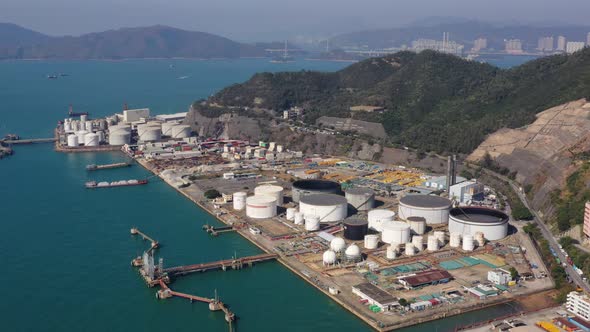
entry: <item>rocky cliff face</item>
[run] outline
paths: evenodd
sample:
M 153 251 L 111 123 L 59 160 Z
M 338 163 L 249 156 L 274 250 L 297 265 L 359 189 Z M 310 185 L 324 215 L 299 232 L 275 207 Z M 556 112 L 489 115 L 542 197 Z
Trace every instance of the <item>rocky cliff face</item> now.
M 251 118 L 230 113 L 224 113 L 217 117 L 207 117 L 191 107 L 183 123 L 191 126 L 192 130 L 200 136 L 213 137 L 251 140 L 255 141 L 262 138 L 261 136 L 266 132 L 271 123 L 262 119 Z

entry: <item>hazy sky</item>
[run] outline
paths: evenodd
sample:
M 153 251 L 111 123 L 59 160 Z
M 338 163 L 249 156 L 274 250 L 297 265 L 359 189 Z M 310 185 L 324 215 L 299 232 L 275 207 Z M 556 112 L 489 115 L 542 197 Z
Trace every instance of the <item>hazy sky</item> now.
M 328 36 L 338 33 L 374 28 L 399 26 L 423 18 L 433 16 L 448 16 L 504 22 L 544 22 L 587 23 L 590 12 L 590 0 L 213 0 L 209 1 L 197 0 L 0 0 L 0 22 L 11 22 L 52 35 L 76 35 L 115 28 L 163 24 L 191 30 L 205 31 L 244 41 L 249 41 L 291 38 L 298 35 Z

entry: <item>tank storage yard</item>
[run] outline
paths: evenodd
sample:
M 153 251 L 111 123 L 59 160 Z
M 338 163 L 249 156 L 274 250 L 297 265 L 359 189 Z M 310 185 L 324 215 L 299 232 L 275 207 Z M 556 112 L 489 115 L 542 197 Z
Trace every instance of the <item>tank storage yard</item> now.
M 260 262 L 275 259 L 377 330 L 386 331 L 513 300 L 519 296 L 552 288 L 553 284 L 536 249 L 527 236 L 515 230 L 507 214 L 498 209 L 494 190 L 473 180 L 456 178 L 454 161 L 449 157 L 449 172 L 444 176 L 428 174 L 418 169 L 317 155 L 309 156 L 274 142 L 210 139 L 193 136 L 190 127 L 181 123 L 182 114 L 152 117 L 148 109 L 126 110 L 104 119 L 90 119 L 84 114 L 77 120 L 67 118 L 56 127 L 56 146 L 59 151 L 92 151 L 119 149 L 224 223 L 223 227 L 203 225 L 203 230 L 214 236 L 222 236 L 226 232 L 237 232 L 264 251 L 262 255 L 229 259 L 216 262 L 188 262 L 186 266 L 165 267 L 165 257 L 155 258 L 158 242 L 134 228 L 131 234 L 139 234 L 153 243 L 146 252 L 132 261 L 149 287 L 158 287 L 158 299 L 175 296 L 209 304 L 210 310 L 223 310 L 229 323 L 236 315 L 221 301 L 173 291 L 173 281 L 187 273 L 244 268 Z M 123 163 L 107 167 L 90 166 L 89 170 L 129 166 Z M 512 267 L 522 276 L 518 282 L 512 279 Z

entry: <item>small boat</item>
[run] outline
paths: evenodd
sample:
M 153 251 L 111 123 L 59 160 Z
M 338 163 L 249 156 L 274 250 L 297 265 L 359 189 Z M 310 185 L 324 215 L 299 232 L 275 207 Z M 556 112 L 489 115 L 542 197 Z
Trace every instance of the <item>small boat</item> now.
M 56 79 L 59 77 L 56 75 L 47 75 L 47 79 Z
M 176 78 L 179 80 L 183 80 L 188 78 L 191 76 L 183 76 Z

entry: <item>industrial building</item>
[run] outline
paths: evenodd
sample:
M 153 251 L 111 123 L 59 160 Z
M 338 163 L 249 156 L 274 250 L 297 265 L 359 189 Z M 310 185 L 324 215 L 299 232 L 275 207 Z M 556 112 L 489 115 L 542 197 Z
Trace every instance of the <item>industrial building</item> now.
M 446 175 L 444 176 L 440 176 L 432 177 L 427 180 L 423 183 L 424 186 L 430 188 L 437 190 L 447 190 L 447 177 Z M 467 180 L 467 179 L 457 175 L 456 180 L 459 183 Z
M 360 187 L 356 187 L 345 190 L 345 195 L 346 199 L 351 206 L 358 211 L 367 211 L 373 209 L 375 205 L 375 194 L 373 190 L 369 188 Z
M 311 194 L 318 194 L 322 193 L 329 194 L 341 194 L 341 188 L 339 183 L 331 181 L 323 180 L 311 179 L 313 180 L 301 180 L 295 181 L 292 185 L 292 198 L 294 202 L 299 202 L 301 197 Z
M 503 269 L 495 269 L 497 270 L 492 270 L 488 271 L 487 280 L 495 284 L 502 285 L 507 285 L 512 279 L 511 274 L 507 271 Z
M 407 289 L 413 289 L 418 287 L 422 287 L 430 285 L 434 285 L 442 283 L 446 283 L 453 279 L 452 275 L 448 271 L 434 269 L 426 271 L 418 272 L 414 274 L 403 276 L 398 278 L 398 281 Z
M 398 212 L 399 218 L 406 220 L 410 217 L 423 217 L 426 221 L 427 224 L 445 224 L 448 222 L 449 214 L 449 210 L 451 207 L 451 201 L 443 197 L 430 195 L 407 195 L 400 199 Z
M 125 122 L 129 123 L 138 121 L 143 118 L 145 119 L 149 118 L 150 114 L 150 112 L 149 108 L 143 108 L 141 109 L 137 109 L 123 110 L 123 122 Z
M 347 217 L 348 211 L 348 207 L 346 199 L 342 196 L 331 194 L 326 194 L 320 193 L 318 194 L 308 194 L 300 198 L 299 203 L 299 211 L 305 215 L 305 216 L 312 215 L 319 217 L 320 221 L 324 223 L 329 222 L 334 222 L 343 220 Z
M 352 293 L 357 295 L 368 302 L 369 304 L 378 306 L 382 311 L 388 311 L 393 307 L 399 305 L 398 300 L 391 295 L 385 291 L 370 283 L 364 283 L 352 287 Z
M 507 236 L 508 230 L 508 223 L 509 217 L 502 211 L 492 209 L 477 207 L 461 207 L 451 209 L 449 215 L 449 233 L 460 233 L 465 238 L 466 236 L 475 237 L 479 231 L 483 234 L 485 239 L 490 240 L 500 240 Z
M 585 320 L 590 320 L 590 298 L 585 293 L 572 291 L 567 296 L 566 309 L 570 312 L 576 315 Z
M 454 201 L 458 202 L 462 204 L 468 204 L 475 201 L 482 201 L 484 198 L 484 185 L 474 180 L 471 180 L 458 183 L 451 186 L 449 190 L 449 198 Z

